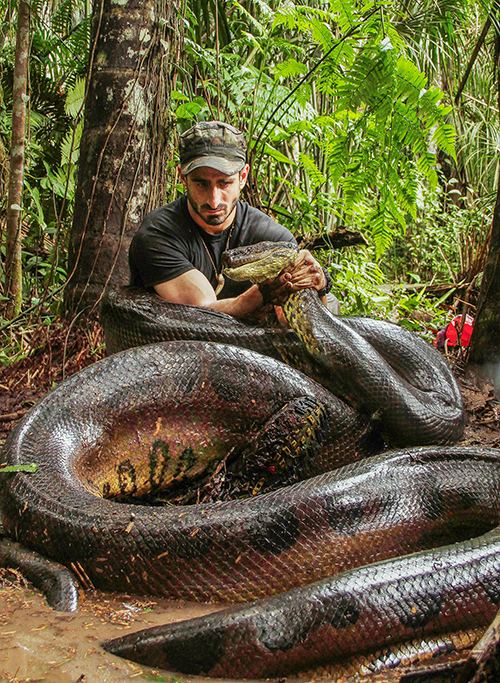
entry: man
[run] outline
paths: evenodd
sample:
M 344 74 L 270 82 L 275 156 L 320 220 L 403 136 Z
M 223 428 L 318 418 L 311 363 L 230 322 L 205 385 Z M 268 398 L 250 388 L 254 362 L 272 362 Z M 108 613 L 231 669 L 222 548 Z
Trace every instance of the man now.
M 179 146 L 180 165 L 179 173 L 185 192 L 183 196 L 147 215 L 132 241 L 129 254 L 131 285 L 153 288 L 160 297 L 170 302 L 212 308 L 240 318 L 256 313 L 267 303 L 279 303 L 286 293 L 309 287 L 316 288 L 323 298 L 327 292 L 327 278 L 321 266 L 308 251 L 302 250 L 296 264 L 286 273 L 262 286 L 225 280 L 221 273 L 221 254 L 228 249 L 264 241 L 296 241 L 292 234 L 263 213 L 241 201 L 240 194 L 247 180 L 249 169 L 246 159 L 246 144 L 243 134 L 231 125 L 217 121 L 197 123 L 180 137 Z

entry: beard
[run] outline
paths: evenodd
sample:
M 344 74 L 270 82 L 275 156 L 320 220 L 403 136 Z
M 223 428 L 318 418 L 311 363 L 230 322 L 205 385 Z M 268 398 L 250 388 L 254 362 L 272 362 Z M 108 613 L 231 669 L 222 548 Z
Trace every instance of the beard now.
M 205 213 L 214 209 L 207 204 L 197 204 L 193 199 L 188 189 L 187 191 L 187 197 L 192 210 L 208 225 L 215 226 L 223 224 L 231 214 L 238 203 L 239 195 L 232 200 L 231 204 L 219 204 L 215 209 L 221 212 L 216 215 L 212 215 Z

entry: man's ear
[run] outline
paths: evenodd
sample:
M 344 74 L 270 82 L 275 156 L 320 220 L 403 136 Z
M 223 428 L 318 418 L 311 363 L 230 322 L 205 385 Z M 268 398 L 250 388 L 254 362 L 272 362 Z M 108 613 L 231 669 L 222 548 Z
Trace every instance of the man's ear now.
M 187 184 L 187 176 L 186 176 L 182 173 L 180 165 L 178 165 L 177 168 L 178 173 L 181 181 L 184 186 L 185 188 Z
M 246 183 L 248 177 L 249 169 L 249 164 L 245 164 L 244 168 L 241 170 L 239 175 L 240 177 L 240 190 L 241 188 L 242 190 Z

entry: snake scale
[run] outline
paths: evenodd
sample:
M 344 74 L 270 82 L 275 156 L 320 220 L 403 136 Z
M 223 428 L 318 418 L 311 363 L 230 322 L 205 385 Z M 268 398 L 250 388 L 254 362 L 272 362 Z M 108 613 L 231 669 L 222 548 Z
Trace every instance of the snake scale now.
M 380 426 L 387 441 L 406 445 L 453 442 L 463 429 L 463 409 L 458 388 L 441 358 L 423 343 L 392 325 L 357 319 L 332 324 L 312 292 L 290 297 L 287 315 L 298 318 L 299 339 L 292 332 L 250 328 L 216 312 L 169 305 L 162 310 L 171 323 L 153 322 L 157 302 L 149 295 L 131 293 L 106 302 L 103 310 L 109 348 L 161 341 L 168 329 L 187 340 L 169 341 L 118 352 L 68 379 L 38 403 L 18 425 L 5 446 L 3 461 L 13 465 L 37 464 L 37 472 L 5 474 L 0 481 L 2 522 L 10 537 L 72 569 L 86 584 L 101 588 L 189 599 L 252 602 L 206 617 L 125 636 L 103 645 L 108 651 L 148 664 L 188 673 L 250 678 L 278 675 L 417 635 L 489 623 L 500 603 L 499 452 L 455 447 L 416 447 L 363 458 Z M 145 496 L 180 485 L 196 485 L 229 455 L 266 483 L 299 481 L 255 497 L 182 507 L 142 505 Z M 379 382 L 361 366 L 361 378 L 351 368 L 359 352 L 368 353 L 366 365 L 383 374 Z M 275 358 L 287 358 L 323 381 L 327 388 Z M 253 472 L 251 462 L 256 454 L 262 471 Z M 121 325 L 113 325 L 115 307 Z M 341 398 L 327 391 L 335 386 Z M 304 358 L 306 345 L 313 353 Z

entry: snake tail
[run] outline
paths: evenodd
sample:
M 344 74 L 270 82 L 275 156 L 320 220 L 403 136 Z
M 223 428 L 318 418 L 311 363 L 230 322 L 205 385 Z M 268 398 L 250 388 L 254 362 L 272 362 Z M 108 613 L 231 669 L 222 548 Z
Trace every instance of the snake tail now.
M 25 578 L 42 591 L 51 607 L 57 611 L 70 612 L 76 611 L 78 607 L 78 584 L 70 570 L 61 564 L 49 560 L 35 552 L 28 550 L 16 542 L 4 538 L 0 542 L 0 567 L 19 570 Z

